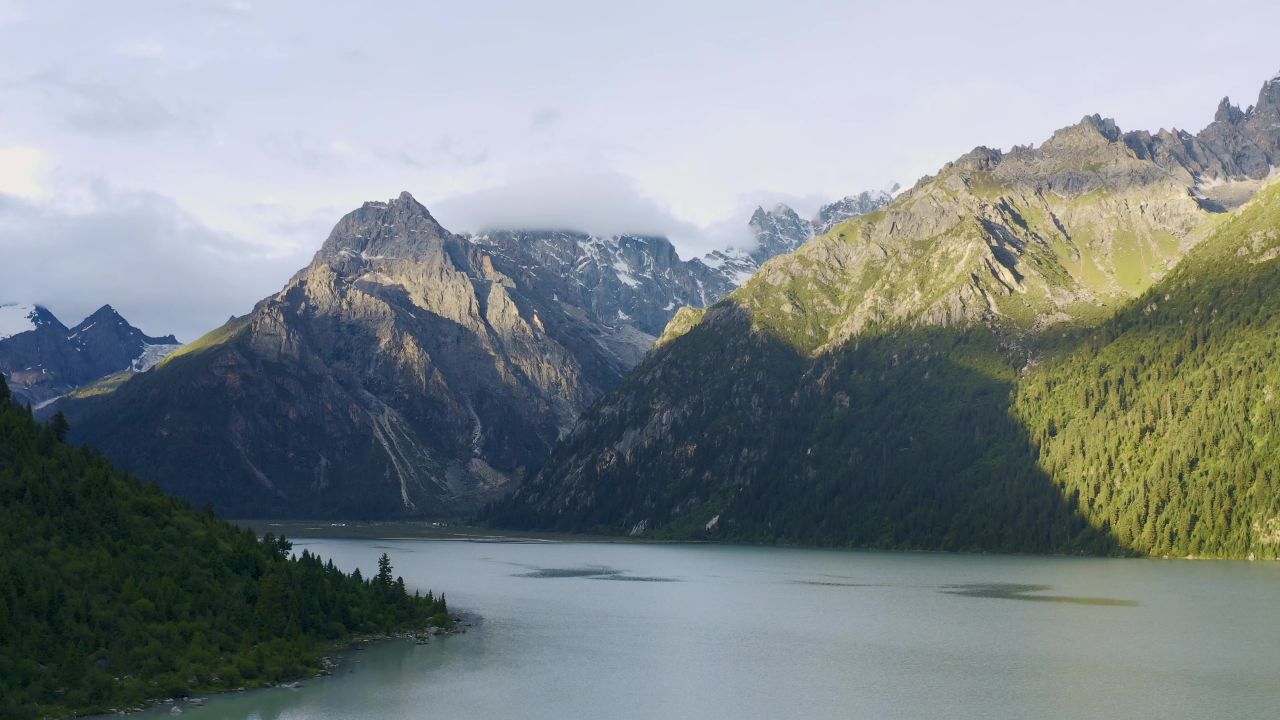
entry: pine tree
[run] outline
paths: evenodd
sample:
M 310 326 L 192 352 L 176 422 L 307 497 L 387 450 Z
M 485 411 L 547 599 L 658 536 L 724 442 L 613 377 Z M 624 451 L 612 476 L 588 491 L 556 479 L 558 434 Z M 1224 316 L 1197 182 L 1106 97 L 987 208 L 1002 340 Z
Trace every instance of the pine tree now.
M 386 590 L 391 587 L 393 582 L 392 573 L 392 565 L 387 553 L 383 553 L 378 561 L 378 572 L 375 578 L 375 584 L 381 589 Z
M 62 411 L 58 411 L 50 420 L 49 427 L 59 442 L 64 442 L 70 430 L 70 426 L 68 421 Z

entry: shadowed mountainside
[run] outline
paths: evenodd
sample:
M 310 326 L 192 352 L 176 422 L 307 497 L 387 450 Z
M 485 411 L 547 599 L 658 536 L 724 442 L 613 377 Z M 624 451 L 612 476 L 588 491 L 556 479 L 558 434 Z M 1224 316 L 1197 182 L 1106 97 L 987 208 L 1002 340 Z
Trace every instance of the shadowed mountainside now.
M 1280 80 L 1265 83 L 1257 107 L 1223 112 L 1202 133 L 1122 133 L 1112 121 L 1091 115 L 1035 148 L 975 149 L 879 211 L 845 222 L 793 253 L 767 262 L 749 282 L 713 308 L 678 312 L 654 351 L 623 385 L 596 403 L 532 482 L 485 513 L 494 525 L 662 536 L 869 546 L 1275 556 L 1279 533 L 1272 417 L 1273 348 L 1265 341 L 1272 303 L 1263 291 L 1274 263 L 1276 189 L 1270 187 L 1238 212 L 1226 213 L 1263 187 L 1280 146 Z M 1228 380 L 1251 390 L 1225 392 Z

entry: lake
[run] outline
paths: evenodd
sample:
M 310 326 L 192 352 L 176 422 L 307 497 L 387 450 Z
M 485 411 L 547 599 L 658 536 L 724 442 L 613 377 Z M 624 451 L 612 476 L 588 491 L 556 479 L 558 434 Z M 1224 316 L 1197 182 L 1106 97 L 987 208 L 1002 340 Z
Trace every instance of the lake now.
M 302 539 L 294 544 L 370 576 L 384 551 L 411 588 L 445 591 L 452 607 L 476 622 L 466 635 L 438 638 L 422 646 L 404 640 L 375 643 L 349 653 L 334 676 L 308 680 L 298 689 L 279 688 L 211 697 L 205 707 L 185 707 L 187 718 L 347 720 L 365 718 L 535 719 L 644 718 L 1272 718 L 1280 711 L 1280 564 L 862 552 L 721 546 L 608 543 Z M 168 716 L 168 707 L 147 712 L 147 716 Z

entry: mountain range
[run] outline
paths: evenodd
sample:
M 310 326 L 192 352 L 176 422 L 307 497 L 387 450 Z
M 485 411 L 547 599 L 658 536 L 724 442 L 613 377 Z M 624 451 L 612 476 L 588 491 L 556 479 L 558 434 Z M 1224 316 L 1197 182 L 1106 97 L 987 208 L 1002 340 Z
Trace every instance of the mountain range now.
M 133 326 L 108 304 L 103 306 L 74 327 L 68 328 L 48 309 L 37 304 L 0 304 L 0 371 L 7 379 L 14 397 L 39 408 L 82 386 L 118 373 L 134 373 L 146 371 L 180 346 L 175 336 L 152 337 Z
M 1204 130 L 1122 131 L 1113 120 L 1090 114 L 1034 147 L 976 148 L 902 192 L 864 193 L 824 207 L 809 221 L 783 204 L 751 215 L 755 244 L 682 261 L 666 238 L 635 235 L 604 237 L 564 230 L 447 231 L 410 195 L 364 206 L 341 219 L 312 261 L 280 292 L 141 375 L 82 389 L 57 404 L 71 417 L 76 438 L 101 448 L 125 468 L 226 515 L 331 517 L 456 516 L 473 513 L 497 527 L 688 539 L 928 549 L 1273 557 L 1280 555 L 1280 449 L 1276 445 L 1276 259 L 1280 257 L 1280 76 L 1245 110 L 1224 99 Z
M 472 512 L 532 476 L 559 438 L 570 431 L 581 412 L 637 364 L 679 307 L 711 304 L 733 289 L 772 253 L 790 251 L 811 239 L 807 222 L 781 228 L 768 219 L 797 217 L 786 205 L 751 218 L 760 246 L 683 261 L 667 238 L 637 235 L 599 236 L 567 230 L 497 230 L 468 235 L 450 233 L 407 192 L 387 202 L 369 202 L 341 219 L 309 265 L 251 311 L 178 351 L 143 376 L 85 387 L 57 405 L 71 417 L 75 438 L 100 448 L 121 466 L 225 515 L 338 517 L 447 516 Z
M 1275 557 L 1280 546 L 1280 450 L 1277 446 L 1275 295 L 1280 239 L 1280 188 L 1273 182 L 1280 145 L 1279 76 L 1265 83 L 1255 105 L 1243 111 L 1226 100 L 1203 131 L 1122 132 L 1113 121 L 1089 115 L 1036 147 L 976 148 L 876 211 L 841 223 L 793 253 L 767 263 L 746 284 L 707 310 L 681 310 L 641 365 L 590 409 L 534 479 L 486 512 L 487 521 L 503 527 L 681 538 L 904 548 Z

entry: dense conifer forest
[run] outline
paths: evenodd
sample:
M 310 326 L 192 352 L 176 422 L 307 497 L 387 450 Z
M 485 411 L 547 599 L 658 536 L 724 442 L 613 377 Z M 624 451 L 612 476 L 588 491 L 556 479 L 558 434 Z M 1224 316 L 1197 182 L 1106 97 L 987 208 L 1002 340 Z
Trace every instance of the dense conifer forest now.
M 377 575 L 364 580 L 357 571 L 351 575 L 305 550 L 295 557 L 286 538 L 268 535 L 261 539 L 115 469 L 99 453 L 65 444 L 66 423 L 59 416 L 42 426 L 14 402 L 0 377 L 0 718 L 60 716 L 140 705 L 150 699 L 273 683 L 320 670 L 320 656 L 348 637 L 451 624 L 444 596 L 410 594 L 384 554 Z
M 1280 545 L 1280 333 L 1280 185 L 1273 185 L 1197 247 L 1172 273 L 1080 343 L 1074 351 L 1030 371 L 1020 383 L 1014 406 L 1038 451 L 1039 463 L 1092 524 L 1106 531 L 1122 546 L 1144 554 L 1209 557 L 1277 557 Z

